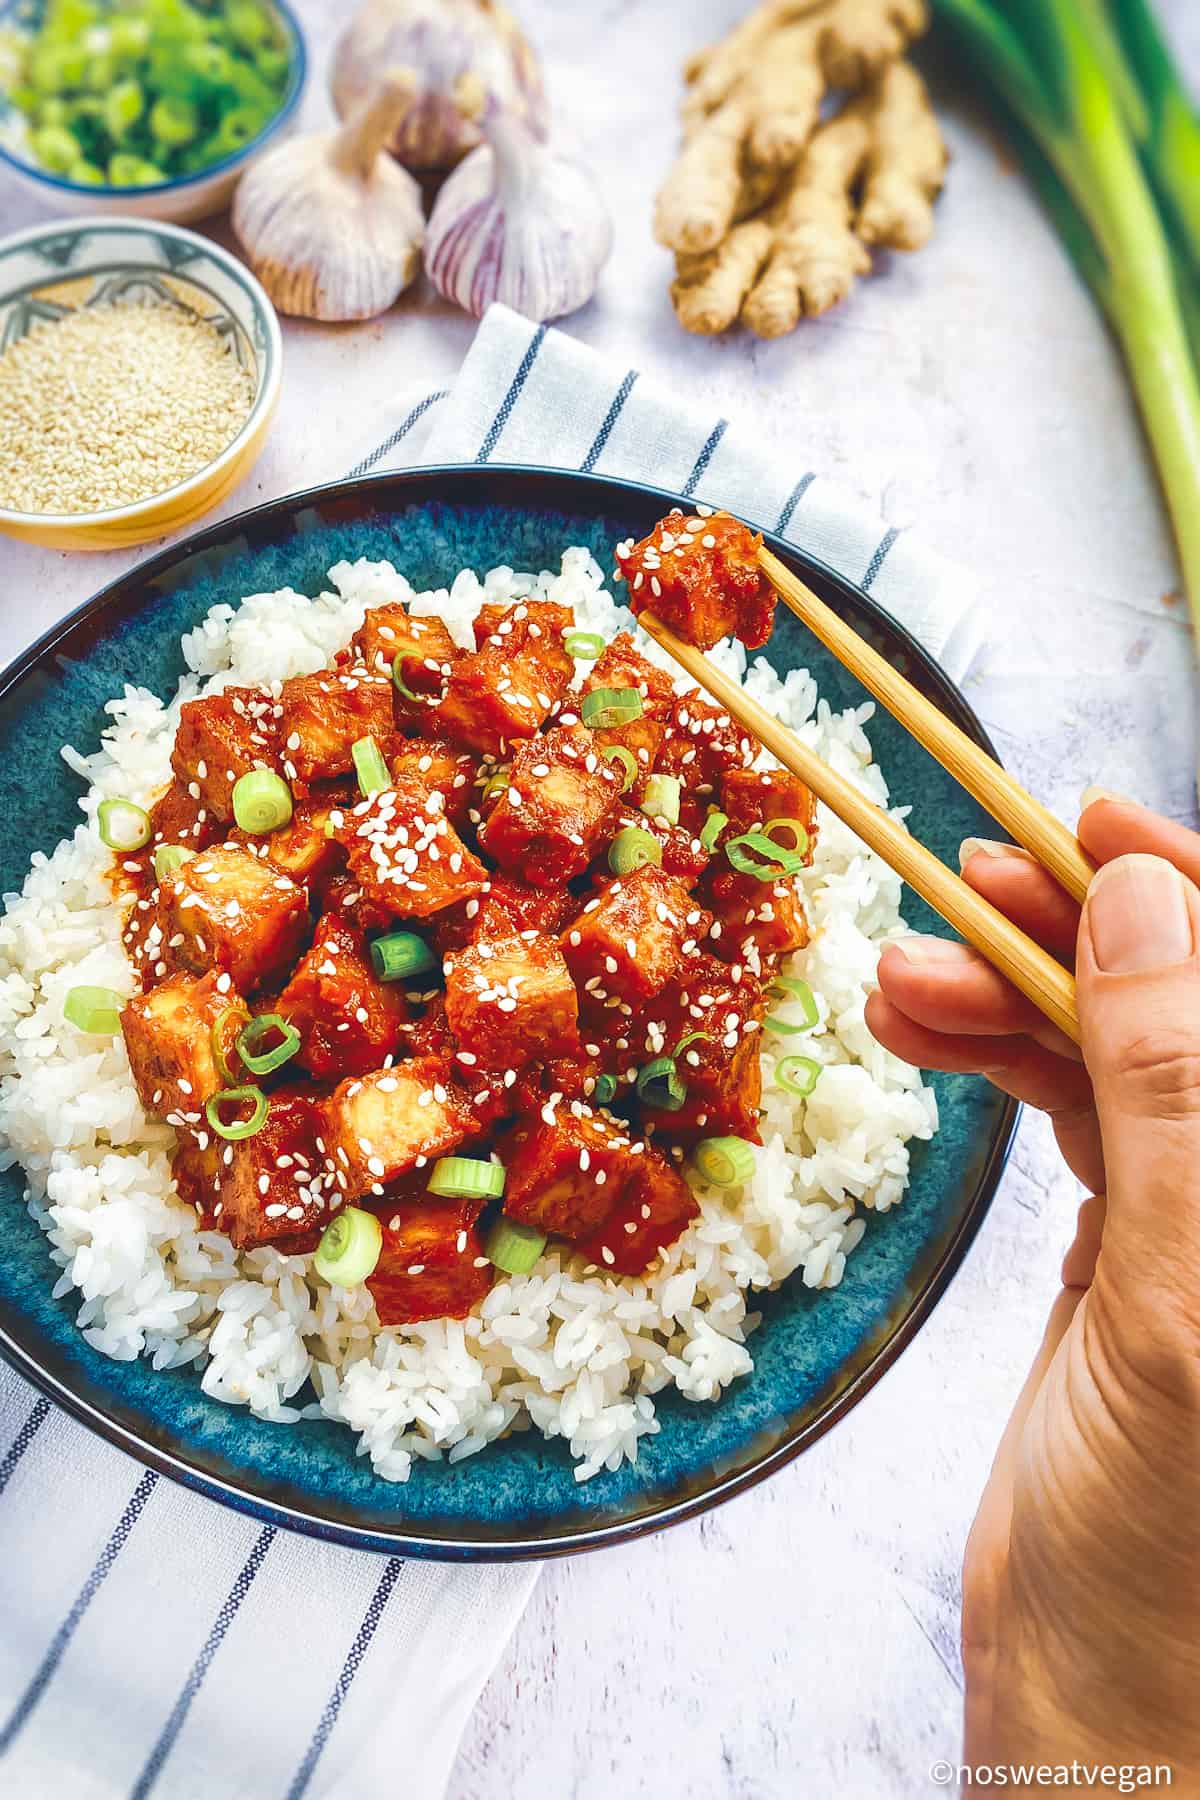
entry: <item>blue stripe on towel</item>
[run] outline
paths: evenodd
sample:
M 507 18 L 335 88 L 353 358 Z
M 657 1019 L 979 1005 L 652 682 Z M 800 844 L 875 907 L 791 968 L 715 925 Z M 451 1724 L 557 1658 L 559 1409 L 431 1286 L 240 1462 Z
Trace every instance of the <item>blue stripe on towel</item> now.
M 347 480 L 364 476 L 386 456 L 395 449 L 430 407 L 446 397 L 448 390 L 437 390 L 424 397 L 410 412 L 398 428 L 381 444 L 357 465 L 348 472 Z
M 696 461 L 682 490 L 684 495 L 691 496 L 699 483 L 728 427 L 728 421 L 722 417 L 711 432 Z
M 485 463 L 490 457 L 525 385 L 545 339 L 548 328 L 544 323 L 538 329 L 528 346 L 498 411 L 484 439 L 476 458 L 476 463 Z
M 887 556 L 900 534 L 898 529 L 890 528 L 872 555 L 861 584 L 864 591 L 869 591 Z
M 630 370 L 626 374 L 587 454 L 580 466 L 581 472 L 591 473 L 606 445 L 617 420 L 637 379 L 638 370 Z
M 150 1793 L 175 1742 L 221 1644 L 277 1534 L 276 1527 L 266 1527 L 261 1533 L 219 1611 L 202 1648 L 193 1665 L 170 1715 L 131 1792 L 130 1800 L 144 1800 Z
M 403 1559 L 391 1558 L 387 1565 L 331 1694 L 325 1706 L 305 1756 L 287 1792 L 285 1800 L 302 1800 L 337 1720 L 346 1696 L 378 1626 L 389 1598 L 404 1565 Z
M 4 1492 L 8 1482 L 36 1434 L 50 1412 L 50 1403 L 44 1397 L 38 1399 L 14 1440 L 0 1462 L 0 1495 Z
M 118 1523 L 48 1649 L 39 1667 L 0 1734 L 0 1756 L 8 1750 L 34 1710 L 57 1670 L 78 1626 L 125 1544 L 159 1478 L 155 1472 L 147 1471 L 140 1480 Z
M 787 530 L 797 506 L 816 477 L 814 472 L 808 472 L 796 483 L 781 512 L 774 528 L 775 535 L 783 535 Z

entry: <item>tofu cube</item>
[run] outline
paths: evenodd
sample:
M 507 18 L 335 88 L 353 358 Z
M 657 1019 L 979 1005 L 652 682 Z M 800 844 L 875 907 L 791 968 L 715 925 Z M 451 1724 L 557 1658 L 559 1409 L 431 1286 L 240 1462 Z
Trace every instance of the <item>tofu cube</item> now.
M 816 840 L 816 800 L 810 789 L 797 777 L 782 769 L 760 770 L 738 768 L 725 772 L 720 781 L 720 806 L 730 821 L 721 834 L 721 842 L 761 827 L 765 822 L 785 818 L 798 819 L 808 835 L 806 860 L 811 863 Z M 778 840 L 783 848 L 794 848 L 794 840 L 782 832 Z
M 503 757 L 513 743 L 533 737 L 560 703 L 573 677 L 574 663 L 562 647 L 560 617 L 571 618 L 569 610 L 544 603 L 523 602 L 506 611 L 475 655 L 464 656 L 452 665 L 441 702 L 429 710 L 429 718 L 445 736 L 482 753 Z
M 332 1182 L 320 1145 L 323 1120 L 320 1095 L 313 1088 L 282 1087 L 271 1092 L 267 1120 L 253 1137 L 221 1144 L 219 1152 L 219 1194 L 213 1210 L 214 1225 L 228 1235 L 236 1248 L 245 1251 L 270 1244 L 290 1255 L 311 1252 L 340 1201 L 340 1190 Z
M 275 1007 L 301 1034 L 301 1044 L 294 1060 L 317 1079 L 345 1077 L 378 1069 L 387 1057 L 395 1055 L 402 1041 L 401 1027 L 411 1014 L 400 983 L 381 983 L 375 975 L 363 935 L 343 917 L 326 913 L 319 921 L 312 945 L 297 965 Z
M 403 657 L 402 673 L 406 686 L 415 692 L 435 695 L 441 692 L 450 665 L 463 654 L 441 619 L 435 616 L 415 616 L 402 604 L 395 603 L 367 610 L 362 627 L 352 643 L 360 660 L 374 673 L 383 675 L 392 680 L 396 656 Z
M 490 1289 L 496 1272 L 484 1257 L 477 1227 L 478 1203 L 430 1198 L 403 1202 L 381 1212 L 383 1243 L 380 1259 L 367 1284 L 374 1299 L 380 1323 L 385 1328 L 441 1318 L 463 1318 Z
M 181 965 L 194 970 L 223 969 L 243 994 L 271 984 L 288 970 L 308 941 L 310 923 L 305 890 L 249 849 L 227 844 L 209 849 L 164 877 L 159 886 L 159 920 L 166 946 Z
M 770 638 L 776 596 L 756 563 L 763 538 L 726 512 L 686 516 L 676 508 L 641 543 L 625 542 L 616 551 L 617 568 L 630 587 L 630 604 L 635 615 L 649 608 L 689 643 L 707 651 L 725 637 L 738 637 L 750 648 L 757 648 Z
M 685 884 L 651 863 L 606 883 L 600 893 L 588 901 L 561 936 L 561 946 L 576 985 L 599 1002 L 611 996 L 640 1005 L 662 990 L 685 956 L 707 935 L 712 917 L 697 905 Z
M 345 1200 L 370 1192 L 381 1193 L 386 1184 L 457 1147 L 473 1126 L 463 1099 L 451 1083 L 449 1061 L 428 1056 L 341 1082 L 327 1103 L 325 1136 L 337 1186 Z
M 727 963 L 745 962 L 753 974 L 761 974 L 764 964 L 805 946 L 809 940 L 809 928 L 803 902 L 794 878 L 762 883 L 757 877 L 714 865 L 713 871 L 703 884 L 703 894 L 715 918 L 705 946 Z
M 391 769 L 395 779 L 408 781 L 429 793 L 440 793 L 446 816 L 458 830 L 466 823 L 471 808 L 477 774 L 477 765 L 474 756 L 438 740 L 416 738 L 402 741 L 391 759 Z
M 682 1040 L 700 1032 L 677 1052 L 677 1071 L 688 1091 L 682 1108 L 672 1111 L 643 1107 L 642 1116 L 673 1135 L 730 1133 L 758 1142 L 758 1104 L 761 1096 L 760 1027 L 767 1008 L 761 985 L 745 967 L 733 969 L 707 953 L 686 959 L 686 965 L 625 1029 L 633 1062 L 639 1065 L 656 1056 L 675 1053 Z
M 203 1148 L 195 1137 L 180 1132 L 172 1158 L 172 1174 L 178 1198 L 195 1209 L 203 1229 L 219 1229 L 219 1217 L 215 1216 L 214 1209 L 219 1200 L 220 1151 L 222 1141 L 205 1131 L 206 1142 Z
M 365 665 L 359 664 L 292 678 L 282 684 L 280 738 L 285 775 L 308 782 L 328 780 L 353 770 L 352 746 L 359 740 L 371 736 L 384 756 L 392 747 L 395 731 L 392 701 L 393 685 L 390 677 L 370 672 Z
M 578 1252 L 606 1273 L 633 1276 L 647 1272 L 699 1212 L 698 1201 L 684 1177 L 651 1144 L 637 1161 L 633 1174 L 616 1209 L 596 1232 L 578 1242 Z
M 594 854 L 606 821 L 620 802 L 622 778 L 596 747 L 589 732 L 581 728 L 559 728 L 545 733 L 515 751 L 510 769 L 509 784 L 479 834 L 481 846 L 505 869 L 531 884 L 562 885 L 585 869 Z
M 458 1045 L 460 1062 L 492 1069 L 518 1068 L 533 1058 L 541 1060 L 569 1054 L 577 1048 L 578 996 L 562 954 L 554 939 L 532 931 L 477 938 L 472 944 L 445 960 L 447 1018 Z
M 685 794 L 694 802 L 712 802 L 727 771 L 751 767 L 759 748 L 727 712 L 703 699 L 695 688 L 675 701 L 666 722 L 665 738 L 656 763 L 656 772 L 678 776 Z M 692 824 L 695 813 L 682 815 Z M 699 810 L 700 819 L 706 807 Z
M 631 1137 L 619 1123 L 579 1102 L 578 1109 L 552 1097 L 532 1124 L 522 1127 L 498 1150 L 508 1169 L 503 1209 L 512 1219 L 570 1240 L 581 1238 L 602 1227 L 620 1202 L 637 1158 Z
M 226 824 L 233 819 L 232 791 L 238 779 L 254 768 L 278 768 L 279 704 L 258 689 L 230 687 L 222 693 L 183 703 L 171 758 L 172 769 L 192 799 L 199 801 L 213 818 Z
M 121 1024 L 133 1078 L 143 1109 L 151 1116 L 202 1128 L 205 1102 L 226 1084 L 215 1059 L 211 1031 L 223 1012 L 241 1001 L 229 976 L 213 970 L 199 978 L 179 974 L 129 1002 L 121 1014 Z
M 221 835 L 221 824 L 200 799 L 191 794 L 183 781 L 176 777 L 154 804 L 150 812 L 151 840 L 142 856 L 151 862 L 154 848 L 167 844 L 178 845 L 196 851 L 204 849 Z
M 665 736 L 665 726 L 663 721 L 641 717 L 623 724 L 592 729 L 593 742 L 606 755 L 614 749 L 625 751 L 634 761 L 633 781 L 623 790 L 627 803 L 638 805 L 644 795 L 647 778 L 655 769 Z M 628 773 L 623 756 L 612 759 L 624 778 Z
M 287 825 L 266 835 L 246 833 L 237 828 L 228 834 L 226 842 L 247 847 L 260 857 L 268 859 L 275 869 L 301 884 L 323 879 L 345 863 L 344 850 L 331 836 L 331 820 L 335 812 L 348 809 L 356 803 L 357 793 L 334 795 L 327 791 L 321 795 L 295 801 L 292 818 Z
M 652 663 L 638 651 L 630 634 L 621 632 L 607 647 L 601 656 L 590 668 L 582 690 L 585 694 L 597 688 L 615 689 L 634 688 L 642 696 L 644 717 L 655 720 L 665 720 L 674 702 L 674 681 L 669 674 Z
M 356 806 L 334 830 L 347 849 L 349 870 L 358 894 L 393 917 L 425 918 L 478 893 L 487 881 L 487 869 L 466 847 L 445 815 L 441 794 L 428 792 L 409 779 L 400 777 L 395 784 Z

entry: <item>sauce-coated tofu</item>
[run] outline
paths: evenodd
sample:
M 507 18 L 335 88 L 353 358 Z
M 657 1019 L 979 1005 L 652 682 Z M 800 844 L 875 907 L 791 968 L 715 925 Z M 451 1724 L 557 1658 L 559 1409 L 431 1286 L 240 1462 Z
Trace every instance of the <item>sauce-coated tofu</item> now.
M 598 688 L 616 689 L 633 688 L 642 696 L 643 716 L 649 719 L 665 720 L 674 702 L 674 682 L 669 674 L 652 663 L 638 651 L 630 634 L 622 632 L 615 637 L 595 663 L 590 666 L 582 691 L 586 693 Z
M 347 1200 L 375 1190 L 453 1149 L 465 1138 L 473 1123 L 460 1095 L 451 1083 L 449 1061 L 428 1056 L 340 1083 L 326 1106 L 326 1140 L 338 1189 Z
M 416 738 L 401 742 L 391 760 L 391 770 L 396 780 L 407 780 L 429 793 L 441 793 L 446 815 L 457 829 L 462 829 L 471 808 L 478 767 L 474 757 L 447 744 L 433 739 Z
M 212 1038 L 213 1027 L 227 1009 L 240 1003 L 230 976 L 212 971 L 198 978 L 179 974 L 129 1002 L 120 1018 L 131 1070 L 141 1103 L 148 1114 L 202 1128 L 204 1103 L 226 1084 L 215 1059 Z
M 191 794 L 183 781 L 176 777 L 154 804 L 150 811 L 151 840 L 142 855 L 152 860 L 154 847 L 171 844 L 197 851 L 205 848 L 221 834 L 220 823 L 200 799 Z
M 675 700 L 667 720 L 666 735 L 655 765 L 658 773 L 675 775 L 681 782 L 685 798 L 709 800 L 714 797 L 727 770 L 749 768 L 759 748 L 726 711 L 701 698 L 698 690 L 692 690 Z M 692 816 L 685 810 L 685 822 L 692 823 Z
M 463 1318 L 490 1289 L 495 1272 L 484 1257 L 476 1223 L 480 1208 L 476 1203 L 429 1197 L 379 1210 L 384 1237 L 379 1262 L 367 1282 L 382 1326 L 387 1327 L 441 1318 Z
M 535 1057 L 542 1059 L 568 1055 L 577 1048 L 578 997 L 562 953 L 554 939 L 531 932 L 483 937 L 445 960 L 447 1018 L 459 1048 L 459 1061 L 463 1051 L 487 1069 L 517 1068 Z
M 475 654 L 462 657 L 452 665 L 441 702 L 430 710 L 430 719 L 445 736 L 473 749 L 499 757 L 515 742 L 533 737 L 564 697 L 573 675 L 574 663 L 562 647 L 559 616 L 571 617 L 568 609 L 537 602 L 522 602 L 508 610 Z
M 720 807 L 727 815 L 728 823 L 721 835 L 721 841 L 757 828 L 772 820 L 787 818 L 798 820 L 807 834 L 806 861 L 811 862 L 816 838 L 816 800 L 810 789 L 797 777 L 782 769 L 765 770 L 733 769 L 723 774 L 720 785 Z M 795 846 L 794 837 L 781 832 L 777 842 L 789 850 Z
M 630 604 L 635 615 L 648 608 L 687 641 L 707 651 L 725 637 L 735 636 L 752 649 L 764 644 L 771 634 L 775 602 L 774 592 L 756 563 L 763 538 L 726 512 L 687 516 L 675 508 L 641 543 L 626 542 L 616 548 L 617 565 L 630 589 Z
M 353 770 L 352 745 L 369 736 L 386 757 L 394 736 L 391 679 L 358 665 L 293 678 L 282 684 L 280 734 L 285 775 L 308 782 L 332 779 Z
M 650 999 L 667 983 L 685 955 L 692 954 L 706 934 L 712 919 L 695 902 L 684 883 L 650 863 L 608 882 L 600 893 L 588 901 L 561 937 L 564 956 L 578 986 L 601 1000 L 613 995 L 637 1005 Z
M 396 656 L 403 657 L 402 674 L 406 686 L 415 693 L 439 694 L 451 663 L 464 653 L 450 635 L 443 621 L 435 616 L 414 616 L 399 602 L 367 610 L 362 627 L 354 640 L 354 647 L 369 669 L 392 680 Z
M 324 914 L 318 924 L 312 946 L 298 964 L 277 1002 L 277 1009 L 301 1034 L 301 1044 L 294 1061 L 318 1079 L 335 1079 L 378 1069 L 386 1057 L 396 1054 L 402 1040 L 401 1026 L 410 1014 L 401 983 L 383 983 L 376 978 L 362 934 L 338 915 Z
M 763 963 L 804 947 L 809 942 L 809 930 L 803 902 L 793 879 L 762 882 L 755 875 L 742 874 L 714 863 L 712 875 L 704 882 L 702 892 L 715 918 L 706 946 L 726 963 L 746 962 L 754 974 L 760 973 Z
M 736 973 L 714 957 L 705 954 L 692 959 L 626 1028 L 634 1063 L 662 1054 L 674 1054 L 682 1039 L 701 1032 L 678 1051 L 677 1072 L 688 1088 L 682 1108 L 672 1111 L 643 1108 L 643 1115 L 674 1135 L 695 1131 L 712 1135 L 729 1133 L 759 1142 L 757 1112 L 761 1092 L 760 1027 L 767 1008 L 760 984 L 745 967 Z
M 172 1175 L 179 1200 L 195 1208 L 203 1229 L 220 1229 L 220 1217 L 214 1213 L 219 1199 L 219 1183 L 221 1139 L 205 1131 L 206 1142 L 203 1149 L 195 1136 L 177 1134 L 177 1146 L 172 1157 Z
M 217 1227 L 226 1232 L 238 1249 L 247 1250 L 270 1244 L 291 1255 L 312 1250 L 340 1201 L 340 1190 L 331 1182 L 319 1143 L 323 1122 L 319 1093 L 308 1087 L 277 1088 L 269 1095 L 269 1112 L 261 1129 L 251 1137 L 221 1144 L 218 1157 L 219 1194 L 212 1213 Z
M 532 1124 L 521 1127 L 499 1152 L 508 1169 L 503 1209 L 510 1217 L 541 1230 L 573 1240 L 600 1228 L 618 1205 L 638 1157 L 634 1141 L 621 1124 L 579 1103 L 577 1112 L 563 1099 L 550 1098 Z
M 207 850 L 164 877 L 159 886 L 159 919 L 167 948 L 180 965 L 199 970 L 224 969 L 243 994 L 270 984 L 291 966 L 307 942 L 310 924 L 305 890 L 246 847 L 223 845 Z
M 326 790 L 320 794 L 295 801 L 292 818 L 286 826 L 265 835 L 249 833 L 236 829 L 229 833 L 226 842 L 250 847 L 261 858 L 267 858 L 277 870 L 300 884 L 321 880 L 345 863 L 344 852 L 331 835 L 330 822 L 334 813 L 354 805 L 358 796 Z
M 644 1273 L 674 1241 L 700 1210 L 696 1197 L 682 1175 L 651 1145 L 637 1162 L 634 1173 L 615 1210 L 600 1229 L 578 1243 L 579 1252 L 605 1272 L 630 1276 Z
M 340 841 L 345 845 L 356 894 L 395 917 L 424 918 L 480 892 L 487 879 L 487 870 L 466 847 L 445 815 L 441 798 L 404 777 L 355 807 L 336 830 Z
M 233 819 L 232 789 L 240 777 L 254 768 L 278 768 L 279 704 L 259 689 L 231 687 L 220 693 L 183 703 L 171 759 L 172 769 L 192 798 L 201 802 L 214 819 L 227 823 Z
M 546 733 L 519 748 L 512 758 L 508 785 L 480 833 L 480 846 L 506 869 L 530 884 L 563 884 L 588 867 L 607 819 L 620 801 L 622 777 L 602 755 L 585 728 L 559 728 Z

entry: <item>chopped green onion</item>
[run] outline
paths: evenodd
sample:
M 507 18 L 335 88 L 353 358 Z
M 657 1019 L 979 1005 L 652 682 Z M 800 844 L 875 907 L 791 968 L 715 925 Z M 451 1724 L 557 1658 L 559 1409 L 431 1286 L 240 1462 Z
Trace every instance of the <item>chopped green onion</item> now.
M 577 660 L 594 661 L 602 655 L 606 647 L 605 639 L 600 634 L 579 630 L 570 630 L 563 634 L 563 644 L 568 653 Z
M 205 1107 L 206 1116 L 213 1131 L 227 1141 L 241 1141 L 256 1135 L 265 1123 L 270 1110 L 270 1102 L 257 1084 L 225 1088 L 208 1100 Z M 252 1108 L 250 1116 L 227 1121 L 222 1118 L 222 1109 L 231 1106 L 242 1106 L 247 1104 Z
M 421 973 L 438 966 L 438 958 L 425 941 L 415 933 L 399 931 L 375 939 L 370 946 L 370 954 L 375 973 L 382 982 L 390 982 Z
M 699 1040 L 714 1042 L 712 1034 L 702 1030 L 695 1030 L 684 1035 L 677 1043 L 672 1054 L 676 1059 L 692 1043 Z
M 643 829 L 631 826 L 622 829 L 613 840 L 609 848 L 608 859 L 609 867 L 615 875 L 626 875 L 647 864 L 662 865 L 662 847 L 658 839 Z
M 637 779 L 637 763 L 631 751 L 623 745 L 603 746 L 601 753 L 605 758 L 620 766 L 623 772 L 622 792 L 627 792 Z
M 129 128 L 138 121 L 144 110 L 145 98 L 140 83 L 132 79 L 126 79 L 116 83 L 107 93 L 104 100 L 104 120 L 110 136 L 116 139 L 123 139 Z
M 273 1072 L 293 1057 L 300 1046 L 301 1038 L 299 1031 L 277 1012 L 257 1016 L 246 1025 L 237 1038 L 237 1050 L 242 1061 L 251 1072 L 261 1075 Z M 281 1041 L 265 1049 L 258 1048 L 274 1033 L 281 1034 Z
M 787 1001 L 792 999 L 800 1001 L 804 1016 L 802 1023 L 789 1025 L 775 1024 L 775 1029 L 793 1033 L 810 1030 L 820 1022 L 819 1009 L 809 984 L 801 979 L 779 976 L 768 987 L 767 992 L 770 997 Z
M 790 1055 L 780 1060 L 775 1069 L 775 1078 L 779 1086 L 798 1097 L 806 1097 L 812 1093 L 822 1070 L 822 1064 L 811 1058 L 800 1055 Z
M 242 775 L 233 786 L 232 801 L 235 820 L 240 829 L 256 835 L 263 835 L 284 827 L 290 822 L 293 812 L 292 794 L 286 783 L 278 773 L 264 769 L 255 769 Z
M 493 1199 L 503 1194 L 506 1181 L 506 1171 L 503 1165 L 492 1161 L 458 1156 L 440 1157 L 435 1163 L 427 1184 L 430 1192 L 445 1197 L 469 1199 Z
M 791 847 L 793 853 L 802 856 L 806 855 L 810 842 L 808 830 L 800 820 L 789 817 L 781 816 L 766 821 L 761 828 L 766 837 L 773 839 L 776 832 L 786 830 L 792 834 L 794 841 Z
M 156 847 L 153 854 L 153 864 L 156 880 L 161 881 L 195 856 L 195 852 L 183 846 L 171 844 L 163 844 Z
M 391 786 L 391 777 L 386 762 L 373 737 L 367 736 L 356 741 L 352 747 L 352 756 L 362 794 L 367 798 Z
M 225 1030 L 231 1020 L 249 1021 L 250 1016 L 244 1004 L 238 1001 L 223 1008 L 211 1028 L 211 1041 L 214 1058 L 224 1081 L 228 1084 L 234 1084 L 238 1078 L 237 1073 L 231 1066 L 227 1056 Z
M 120 1015 L 126 1004 L 125 998 L 114 990 L 96 986 L 78 986 L 69 990 L 65 997 L 62 1014 L 68 1023 L 89 1034 L 112 1036 L 120 1030 Z
M 774 881 L 794 874 L 804 867 L 804 858 L 795 851 L 786 850 L 776 844 L 764 832 L 752 831 L 725 842 L 724 852 L 732 867 L 739 873 L 752 875 L 761 881 Z
M 375 1215 L 357 1207 L 350 1206 L 343 1209 L 324 1230 L 314 1255 L 314 1268 L 321 1277 L 332 1285 L 348 1288 L 362 1285 L 375 1270 L 381 1253 L 383 1237 L 380 1221 Z
M 547 1234 L 510 1219 L 502 1214 L 493 1227 L 485 1243 L 485 1254 L 495 1267 L 508 1274 L 521 1275 L 529 1273 L 536 1264 L 547 1242 Z
M 714 808 L 708 815 L 701 830 L 699 840 L 703 849 L 711 854 L 715 849 L 721 832 L 729 822 L 728 815 Z
M 745 1140 L 736 1136 L 704 1138 L 694 1147 L 693 1162 L 703 1178 L 715 1186 L 726 1188 L 744 1185 L 754 1172 L 755 1160 L 753 1147 Z
M 406 699 L 415 704 L 424 704 L 427 697 L 417 694 L 409 688 L 404 680 L 402 666 L 408 653 L 400 651 L 393 660 L 392 669 L 393 683 L 398 692 Z
M 603 1073 L 595 1079 L 591 1098 L 601 1105 L 606 1105 L 615 1097 L 617 1090 L 617 1082 L 615 1077 L 608 1073 Z
M 680 815 L 681 783 L 679 778 L 670 775 L 652 774 L 647 781 L 641 805 L 642 812 L 650 817 L 665 819 L 672 826 L 678 823 Z
M 481 798 L 485 802 L 501 791 L 506 791 L 510 783 L 510 772 L 507 764 L 494 772 L 483 787 Z
M 646 1105 L 670 1111 L 677 1111 L 684 1105 L 687 1093 L 686 1084 L 679 1077 L 674 1057 L 660 1056 L 643 1066 L 637 1075 L 636 1088 L 637 1096 Z
M 584 695 L 580 710 L 583 723 L 595 729 L 612 727 L 628 723 L 642 716 L 644 711 L 642 696 L 636 688 L 598 688 Z
M 100 838 L 107 847 L 119 852 L 133 852 L 147 844 L 151 836 L 151 823 L 147 811 L 126 799 L 112 798 L 100 801 L 97 811 L 97 826 Z

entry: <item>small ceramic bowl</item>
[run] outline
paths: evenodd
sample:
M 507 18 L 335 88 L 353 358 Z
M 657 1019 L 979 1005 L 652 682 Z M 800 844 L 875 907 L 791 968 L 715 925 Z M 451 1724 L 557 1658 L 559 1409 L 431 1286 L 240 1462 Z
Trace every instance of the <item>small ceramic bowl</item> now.
M 73 182 L 38 166 L 26 146 L 25 122 L 5 93 L 4 61 L 0 58 L 0 169 L 55 210 L 97 215 L 116 215 L 182 222 L 208 217 L 227 206 L 241 174 L 269 143 L 285 133 L 294 122 L 307 74 L 307 56 L 300 26 L 284 0 L 266 0 L 277 19 L 288 50 L 290 69 L 288 83 L 277 112 L 258 135 L 241 149 L 197 174 L 146 186 L 99 186 Z M 30 36 L 39 28 L 46 0 L 0 0 L 0 37 Z
M 23 512 L 0 507 L 0 533 L 59 549 L 112 549 L 146 542 L 191 524 L 216 506 L 245 478 L 260 454 L 278 398 L 282 365 L 282 343 L 277 316 L 262 286 L 238 260 L 204 237 L 168 224 L 149 225 L 133 218 L 77 220 L 38 226 L 0 242 L 0 354 L 39 321 L 54 321 L 78 309 L 120 299 L 182 307 L 210 322 L 229 343 L 229 352 L 254 373 L 255 398 L 242 427 L 217 458 L 170 489 L 122 507 L 99 512 L 63 514 Z

